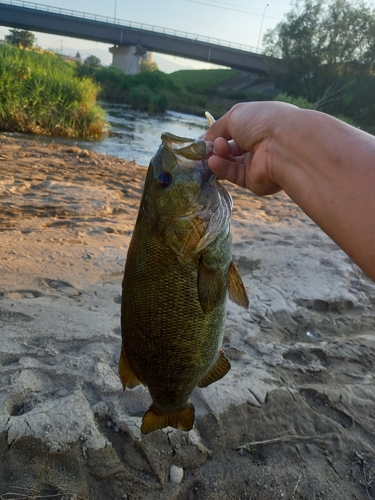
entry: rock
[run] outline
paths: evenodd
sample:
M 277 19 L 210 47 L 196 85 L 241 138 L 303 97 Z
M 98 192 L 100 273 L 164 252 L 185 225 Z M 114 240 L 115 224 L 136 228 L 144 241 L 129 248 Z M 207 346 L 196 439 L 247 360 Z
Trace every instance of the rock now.
M 182 481 L 184 473 L 183 468 L 179 467 L 175 465 L 172 465 L 170 468 L 170 481 L 173 483 L 179 484 Z

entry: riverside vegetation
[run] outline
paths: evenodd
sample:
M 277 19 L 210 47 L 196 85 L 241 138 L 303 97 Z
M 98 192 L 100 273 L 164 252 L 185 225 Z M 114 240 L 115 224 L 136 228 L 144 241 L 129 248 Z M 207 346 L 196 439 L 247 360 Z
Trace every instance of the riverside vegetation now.
M 96 139 L 101 136 L 105 128 L 105 114 L 97 102 L 99 98 L 128 104 L 134 109 L 151 113 L 163 113 L 168 109 L 202 115 L 207 107 L 207 97 L 216 93 L 215 87 L 222 81 L 235 76 L 237 72 L 230 70 L 215 70 L 205 73 L 211 75 L 210 84 L 205 86 L 202 94 L 188 91 L 194 87 L 195 71 L 186 72 L 178 72 L 174 75 L 168 75 L 158 71 L 144 71 L 137 75 L 126 75 L 116 68 L 103 66 L 94 63 L 97 58 L 88 58 L 88 64 L 79 64 L 66 61 L 60 55 L 30 47 L 26 49 L 5 42 L 0 48 L 0 130 Z M 211 110 L 218 116 L 227 110 L 222 106 L 214 108 L 210 106 Z M 180 81 L 183 74 L 183 80 L 191 84 L 187 87 Z M 207 90 L 208 96 L 203 95 Z
M 66 61 L 59 55 L 31 47 L 26 49 L 7 43 L 0 47 L 0 130 L 96 139 L 101 136 L 105 128 L 105 114 L 97 102 L 100 99 L 128 104 L 134 110 L 145 111 L 151 114 L 162 113 L 168 109 L 200 115 L 208 108 L 217 116 L 224 114 L 235 101 L 229 91 L 225 97 L 230 100 L 224 103 L 222 94 L 218 99 L 220 84 L 237 76 L 238 71 L 230 70 L 181 71 L 168 75 L 158 70 L 150 71 L 145 70 L 136 75 L 127 75 L 115 68 L 101 66 L 99 60 L 92 55 L 83 64 Z M 258 98 L 267 98 L 259 94 Z
M 113 67 L 107 67 L 87 64 L 77 65 L 77 75 L 90 77 L 100 85 L 102 89 L 101 96 L 103 100 L 113 101 L 128 104 L 135 110 L 146 111 L 152 114 L 165 112 L 167 109 L 202 116 L 207 108 L 215 116 L 219 116 L 225 113 L 236 101 L 236 96 L 234 92 L 220 90 L 221 84 L 236 77 L 241 72 L 234 70 L 226 69 L 204 70 L 183 70 L 170 74 L 166 74 L 156 69 L 151 71 L 145 70 L 136 75 L 126 75 L 121 71 Z M 242 92 L 242 100 L 248 100 L 254 97 L 254 93 Z M 258 100 L 271 99 L 265 94 L 257 94 Z
M 163 113 L 168 109 L 202 116 L 207 108 L 216 117 L 222 116 L 235 102 L 272 99 L 286 101 L 301 107 L 322 111 L 340 118 L 371 133 L 375 133 L 375 68 L 374 64 L 375 44 L 375 10 L 363 1 L 341 0 L 302 0 L 295 3 L 283 21 L 265 35 L 264 44 L 268 65 L 267 75 L 269 92 L 253 92 L 259 86 L 251 84 L 263 82 L 238 71 L 229 69 L 178 71 L 169 75 L 158 71 L 156 64 L 144 63 L 138 75 L 126 75 L 116 68 L 101 66 L 98 58 L 91 56 L 82 64 L 68 63 L 56 54 L 28 51 L 6 44 L 0 48 L 0 128 L 6 130 L 96 138 L 104 128 L 104 113 L 96 104 L 97 98 L 127 104 L 133 109 L 152 113 Z
M 58 135 L 72 137 L 97 138 L 102 134 L 105 123 L 105 113 L 97 104 L 97 99 L 100 89 L 99 85 L 90 79 L 78 77 L 75 73 L 75 67 L 57 55 L 35 49 L 27 50 L 6 43 L 0 47 L 0 129 L 4 130 L 49 135 Z

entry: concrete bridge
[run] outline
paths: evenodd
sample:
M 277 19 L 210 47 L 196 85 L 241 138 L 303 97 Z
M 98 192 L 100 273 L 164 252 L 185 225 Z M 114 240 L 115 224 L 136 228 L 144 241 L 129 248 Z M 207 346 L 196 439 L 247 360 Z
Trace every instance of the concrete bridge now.
M 140 57 L 147 51 L 162 53 L 216 64 L 252 73 L 266 74 L 266 66 L 262 55 L 253 48 L 219 40 L 183 32 L 101 16 L 18 0 L 0 0 L 0 25 L 13 28 L 102 42 L 115 45 L 110 50 L 113 55 L 113 65 L 128 73 L 138 72 Z

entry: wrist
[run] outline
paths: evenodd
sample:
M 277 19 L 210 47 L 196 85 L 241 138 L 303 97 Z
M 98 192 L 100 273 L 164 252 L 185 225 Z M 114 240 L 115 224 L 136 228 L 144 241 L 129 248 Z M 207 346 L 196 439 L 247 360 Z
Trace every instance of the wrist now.
M 311 116 L 308 110 L 301 109 L 295 106 L 287 105 L 280 108 L 279 112 L 274 118 L 272 131 L 269 142 L 267 147 L 269 156 L 268 167 L 270 178 L 282 189 L 287 191 L 291 180 L 299 176 L 304 164 L 304 158 L 308 159 L 308 154 L 306 145 L 311 142 L 311 137 L 312 131 L 308 130 L 311 122 Z

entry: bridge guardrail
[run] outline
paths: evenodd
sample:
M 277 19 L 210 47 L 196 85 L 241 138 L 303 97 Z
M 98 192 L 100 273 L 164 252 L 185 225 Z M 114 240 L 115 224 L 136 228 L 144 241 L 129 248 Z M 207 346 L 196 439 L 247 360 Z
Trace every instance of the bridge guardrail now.
M 46 12 L 50 12 L 68 16 L 75 17 L 122 26 L 165 34 L 183 38 L 185 38 L 202 42 L 254 53 L 261 53 L 263 52 L 254 47 L 235 43 L 214 38 L 206 37 L 199 35 L 181 31 L 146 24 L 123 20 L 117 18 L 86 13 L 84 12 L 60 8 L 22 0 L 1 0 L 0 4 L 6 4 L 18 6 L 30 9 L 38 10 Z

